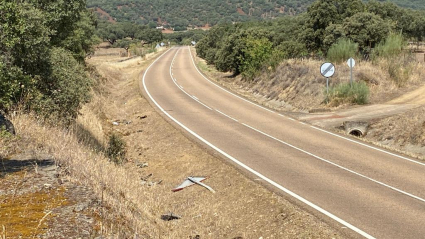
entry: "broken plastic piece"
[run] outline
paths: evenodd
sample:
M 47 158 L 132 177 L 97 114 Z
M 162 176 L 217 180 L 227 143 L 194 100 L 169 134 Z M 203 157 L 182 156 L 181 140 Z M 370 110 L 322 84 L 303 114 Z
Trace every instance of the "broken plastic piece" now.
M 206 177 L 188 177 L 184 182 L 177 187 L 172 190 L 174 192 L 179 191 L 185 188 L 186 187 L 191 186 L 195 184 L 197 184 L 206 188 L 210 191 L 214 193 L 216 192 L 209 186 L 201 182 L 202 181 L 206 179 Z

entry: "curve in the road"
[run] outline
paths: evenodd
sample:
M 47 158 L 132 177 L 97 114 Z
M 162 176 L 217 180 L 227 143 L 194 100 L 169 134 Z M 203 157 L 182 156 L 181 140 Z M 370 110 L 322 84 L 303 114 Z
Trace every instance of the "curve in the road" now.
M 268 133 L 260 128 L 252 126 L 250 122 L 246 122 L 248 118 L 243 119 L 238 117 L 232 116 L 233 112 L 227 113 L 226 110 L 220 109 L 214 106 L 214 102 L 210 101 L 211 105 L 199 99 L 205 96 L 203 95 L 197 96 L 196 94 L 190 93 L 191 89 L 191 85 L 187 85 L 188 82 L 177 80 L 172 70 L 175 64 L 175 59 L 181 49 L 177 49 L 172 59 L 168 69 L 169 75 L 176 87 L 188 97 L 202 106 L 208 109 L 211 114 L 218 114 L 225 117 L 233 122 L 246 128 L 269 139 L 282 144 L 289 148 L 319 160 L 320 161 L 364 179 L 414 199 L 422 203 L 425 201 L 421 196 L 415 195 L 390 184 L 395 182 L 391 176 L 391 172 L 398 170 L 386 165 L 379 165 L 379 161 L 387 163 L 379 158 L 378 163 L 359 164 L 356 169 L 351 169 L 334 162 L 336 157 L 331 160 L 325 159 L 326 155 L 322 156 L 316 154 L 310 153 L 311 148 L 318 147 L 314 144 L 304 149 L 286 141 L 280 135 L 272 136 L 273 133 Z M 292 191 L 266 176 L 239 160 L 232 156 L 224 150 L 210 142 L 168 113 L 152 95 L 149 91 L 146 82 L 146 77 L 149 71 L 168 51 L 151 64 L 144 73 L 142 82 L 144 90 L 150 99 L 162 113 L 178 125 L 205 144 L 214 149 L 238 165 L 284 192 L 288 194 L 311 207 L 363 236 L 369 238 L 373 238 L 371 235 L 348 222 L 333 214 L 307 199 Z M 265 110 L 269 113 L 271 118 L 275 115 L 297 122 L 305 128 L 311 128 L 323 134 L 327 134 L 336 139 L 342 139 L 350 143 L 356 144 L 369 150 L 371 149 L 377 152 L 385 154 L 393 157 L 397 158 L 416 165 L 425 166 L 425 164 L 366 144 L 344 137 L 304 123 L 256 104 L 241 97 L 225 89 L 211 81 L 202 74 L 196 66 L 192 54 L 190 55 L 193 66 L 196 70 L 205 80 L 238 99 Z M 362 173 L 357 172 L 355 170 L 364 168 L 366 166 L 373 166 L 369 171 L 373 171 L 379 168 L 380 171 L 387 168 L 390 170 L 387 177 L 378 174 L 383 179 L 389 180 L 389 184 Z M 414 185 L 423 185 L 416 179 L 407 180 Z M 379 202 L 378 198 L 386 194 L 376 193 L 374 200 Z M 423 204 L 403 208 L 407 209 L 418 208 L 423 206 Z M 392 205 L 402 199 L 395 199 L 387 205 Z M 410 170 L 411 166 L 403 166 L 406 171 Z M 407 183 L 403 183 L 396 182 L 400 186 L 405 186 Z M 422 172 L 420 170 L 411 175 L 418 175 Z M 184 84 L 190 88 L 187 91 L 183 86 Z M 402 179 L 408 179 L 408 176 L 399 177 Z M 340 153 L 341 156 L 345 156 L 344 153 Z M 408 189 L 414 187 L 408 185 Z M 398 209 L 399 213 L 404 209 Z M 317 142 L 317 146 L 322 142 Z
M 281 185 L 275 182 L 251 168 L 241 162 L 206 140 L 197 134 L 189 128 L 180 122 L 170 115 L 167 111 L 162 108 L 152 96 L 146 86 L 145 79 L 147 73 L 152 66 L 164 55 L 169 51 L 167 51 L 157 59 L 148 67 L 143 76 L 143 86 L 145 91 L 149 97 L 152 102 L 157 106 L 160 111 L 170 119 L 192 135 L 227 158 L 255 175 L 260 178 L 284 192 L 309 206 L 327 216 L 356 232 L 366 238 L 373 239 L 374 237 L 347 222 L 331 213 L 318 206 L 302 197 L 289 190 Z M 193 97 L 184 91 L 188 96 L 192 98 Z M 183 87 L 179 86 L 178 87 L 183 91 Z M 173 82 L 177 85 L 175 81 Z

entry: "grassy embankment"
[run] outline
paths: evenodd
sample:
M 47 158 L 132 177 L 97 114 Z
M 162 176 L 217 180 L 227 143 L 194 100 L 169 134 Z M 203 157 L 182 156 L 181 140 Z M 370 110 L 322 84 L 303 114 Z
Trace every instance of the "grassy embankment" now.
M 90 59 L 89 63 L 95 65 L 103 77 L 96 77 L 98 86 L 93 89 L 94 99 L 82 109 L 76 125 L 71 131 L 48 126 L 28 115 L 17 115 L 11 118 L 18 132 L 18 137 L 1 138 L 0 158 L 5 159 L 14 154 L 21 152 L 46 153 L 68 168 L 71 179 L 80 184 L 89 186 L 102 201 L 105 209 L 97 223 L 100 234 L 122 237 L 132 237 L 136 233 L 141 236 L 156 238 L 185 238 L 198 235 L 209 238 L 233 238 L 237 237 L 250 238 L 268 237 L 281 238 L 308 237 L 322 238 L 341 237 L 333 229 L 315 217 L 303 211 L 280 196 L 269 191 L 255 182 L 243 176 L 239 171 L 208 153 L 204 149 L 181 134 L 181 132 L 170 125 L 140 96 L 138 81 L 141 71 L 150 62 L 137 58 L 120 63 L 115 59 L 106 56 Z M 108 146 L 108 137 L 114 133 L 119 135 L 127 143 L 127 158 L 129 162 L 118 165 L 112 162 L 105 156 Z M 170 191 L 189 175 L 203 175 L 210 176 L 207 183 L 218 192 L 214 194 L 199 187 L 191 187 L 177 193 Z M 182 219 L 169 222 L 160 220 L 160 215 L 169 212 L 181 215 Z M 119 122 L 119 126 L 114 126 L 111 122 Z M 142 168 L 141 163 L 149 166 Z

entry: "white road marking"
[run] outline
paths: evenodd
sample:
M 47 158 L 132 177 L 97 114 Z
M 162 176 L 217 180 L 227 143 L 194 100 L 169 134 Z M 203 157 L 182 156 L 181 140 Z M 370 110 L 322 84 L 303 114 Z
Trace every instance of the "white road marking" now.
M 292 148 L 311 156 L 322 161 L 337 167 L 341 169 L 373 182 L 405 195 L 423 202 L 425 202 L 425 199 L 419 197 L 410 193 L 404 191 L 389 185 L 374 179 L 362 174 L 361 174 L 349 169 L 330 161 L 323 158 L 307 151 L 290 144 L 275 137 L 265 133 L 255 128 L 244 123 L 241 124 L 261 134 L 275 140 Z
M 188 96 L 196 101 L 203 106 L 210 110 L 212 110 L 213 109 L 203 103 L 195 97 L 186 92 L 182 86 L 177 84 L 177 79 L 173 78 L 172 68 L 170 67 L 169 71 L 170 73 L 171 78 L 172 78 L 175 85 L 184 93 Z M 177 55 L 180 50 L 179 48 L 175 54 L 172 60 L 172 64 L 174 64 L 174 61 Z
M 420 165 L 425 166 L 425 163 L 422 163 L 408 158 L 400 155 L 395 154 L 379 148 L 368 145 L 364 143 L 359 142 L 345 137 L 335 134 L 317 127 L 313 126 L 310 127 L 312 128 L 321 131 L 339 138 L 341 138 L 354 143 L 370 148 L 390 155 L 393 156 L 409 161 Z
M 239 121 L 237 120 L 234 118 L 233 118 L 230 116 L 216 109 L 217 112 L 227 117 L 228 118 L 229 118 L 237 122 Z
M 420 165 L 425 166 L 425 163 L 422 163 L 408 158 L 403 156 L 399 155 L 374 147 L 358 142 L 330 132 L 319 128 L 316 128 L 316 129 L 324 132 L 337 137 L 342 138 L 351 142 L 353 142 L 369 148 L 400 158 Z M 198 73 L 205 79 L 217 87 L 230 94 L 251 104 L 256 106 L 269 112 L 276 113 L 276 112 L 264 107 L 252 102 L 245 99 L 229 91 L 218 85 L 210 80 L 200 72 L 195 63 L 191 52 L 189 48 L 190 55 L 194 66 Z M 296 121 L 295 119 L 291 118 L 288 117 L 289 120 Z
M 152 101 L 164 114 L 181 127 L 207 145 L 223 155 L 243 168 L 269 183 L 277 188 L 309 206 L 327 216 L 331 218 L 341 224 L 347 227 L 361 235 L 369 239 L 374 239 L 374 237 L 347 222 L 331 213 L 316 205 L 277 183 L 268 178 L 244 164 L 203 138 L 184 125 L 169 114 L 157 103 L 148 90 L 145 83 L 146 75 L 149 70 L 161 57 L 165 55 L 169 50 L 155 60 L 146 70 L 143 76 L 142 82 L 143 82 L 144 89 L 149 97 Z
M 217 87 L 226 92 L 246 102 L 256 106 L 265 110 L 272 113 L 276 113 L 276 112 L 264 107 L 254 103 L 233 93 L 226 89 L 220 86 L 214 82 L 210 80 L 200 72 L 196 65 L 194 61 L 194 59 L 189 48 L 190 55 L 194 66 L 198 73 L 206 80 Z

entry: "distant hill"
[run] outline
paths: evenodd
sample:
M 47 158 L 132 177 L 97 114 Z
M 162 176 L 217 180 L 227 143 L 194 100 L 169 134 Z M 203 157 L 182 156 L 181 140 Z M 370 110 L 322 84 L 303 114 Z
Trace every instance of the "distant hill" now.
M 269 19 L 284 15 L 294 15 L 306 11 L 307 7 L 315 0 L 225 0 L 177 0 L 87 0 L 87 4 L 89 8 L 97 8 L 97 12 L 102 12 L 101 16 L 105 16 L 105 13 L 109 14 L 115 21 L 127 21 L 144 24 L 149 24 L 153 27 L 162 25 L 179 29 L 185 29 L 190 26 L 196 27 L 209 26 L 215 25 L 222 22 L 242 22 L 257 19 Z M 403 7 L 415 9 L 425 9 L 425 0 L 387 0 Z M 377 0 L 381 2 L 386 0 Z

